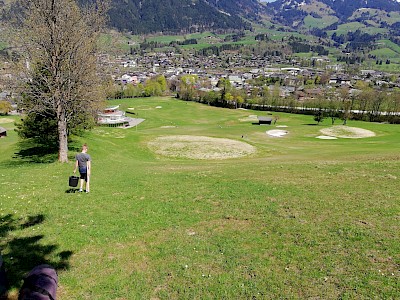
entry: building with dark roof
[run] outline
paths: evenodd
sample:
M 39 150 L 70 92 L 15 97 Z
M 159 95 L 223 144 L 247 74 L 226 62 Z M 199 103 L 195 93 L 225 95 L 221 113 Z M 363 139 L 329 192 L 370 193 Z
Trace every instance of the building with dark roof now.
M 271 125 L 272 123 L 273 118 L 272 117 L 258 116 L 259 125 L 265 124 L 267 125 Z

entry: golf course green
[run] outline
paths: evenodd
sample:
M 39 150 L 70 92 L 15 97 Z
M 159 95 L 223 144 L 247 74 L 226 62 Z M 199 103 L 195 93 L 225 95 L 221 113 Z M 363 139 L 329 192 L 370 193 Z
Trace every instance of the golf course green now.
M 59 280 L 58 299 L 380 299 L 394 299 L 400 297 L 400 126 L 396 125 L 351 121 L 344 128 L 340 119 L 333 126 L 329 118 L 317 125 L 311 116 L 237 109 L 233 110 L 182 101 L 167 97 L 112 100 L 108 103 L 134 113 L 128 116 L 146 119 L 137 126 L 130 128 L 96 127 L 80 136 L 71 136 L 69 164 L 57 163 L 57 153 L 40 156 L 17 137 L 14 122 L 19 116 L 0 116 L 0 126 L 7 129 L 7 137 L 0 138 L 0 250 L 6 265 L 11 287 L 11 296 L 16 295 L 24 274 L 38 263 L 49 263 L 58 269 Z M 74 167 L 74 157 L 83 143 L 87 143 L 92 160 L 91 189 L 90 194 L 80 193 L 67 185 Z M 256 125 L 258 116 L 270 116 L 278 119 L 275 125 Z

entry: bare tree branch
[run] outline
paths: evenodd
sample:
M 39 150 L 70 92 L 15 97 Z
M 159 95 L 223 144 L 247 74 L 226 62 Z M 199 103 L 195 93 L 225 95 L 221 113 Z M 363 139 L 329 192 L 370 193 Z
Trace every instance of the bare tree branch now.
M 22 0 L 24 9 L 21 14 L 22 26 L 20 31 L 20 39 L 26 64 L 25 72 L 27 81 L 24 90 L 24 106 L 27 111 L 39 114 L 51 110 L 57 118 L 59 138 L 59 161 L 64 162 L 68 161 L 68 147 L 67 140 L 68 130 L 74 126 L 74 120 L 92 116 L 93 108 L 98 106 L 98 102 L 102 100 L 99 75 L 98 73 L 97 42 L 106 19 L 106 13 L 109 7 L 109 0 L 94 1 L 92 5 L 80 9 L 75 0 Z

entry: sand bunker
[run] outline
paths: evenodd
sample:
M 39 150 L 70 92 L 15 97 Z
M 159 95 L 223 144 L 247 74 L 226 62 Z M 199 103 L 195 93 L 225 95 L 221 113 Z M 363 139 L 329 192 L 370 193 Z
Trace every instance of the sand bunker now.
M 338 137 L 330 136 L 317 136 L 316 138 L 320 139 L 329 140 L 336 140 L 337 138 Z
M 337 125 L 339 126 L 333 126 L 329 128 L 325 128 L 320 130 L 320 132 L 324 134 L 324 135 L 343 138 L 364 138 L 371 137 L 375 136 L 375 133 L 369 130 L 363 129 L 362 128 L 350 127 L 342 125 Z
M 14 122 L 14 120 L 9 118 L 0 118 L 0 124 L 10 123 Z
M 286 128 L 289 126 L 285 125 L 278 125 L 275 127 L 280 128 Z
M 154 108 L 159 109 L 163 108 L 161 107 L 163 106 L 157 106 Z
M 247 156 L 256 152 L 256 148 L 246 143 L 229 139 L 219 138 L 214 138 L 202 136 L 174 135 L 168 136 L 159 137 L 152 141 L 148 144 L 151 150 L 160 155 L 171 157 L 178 157 L 180 158 L 217 160 L 234 158 Z
M 267 134 L 268 135 L 272 137 L 282 137 L 288 134 L 288 131 L 284 130 L 270 130 L 266 132 Z

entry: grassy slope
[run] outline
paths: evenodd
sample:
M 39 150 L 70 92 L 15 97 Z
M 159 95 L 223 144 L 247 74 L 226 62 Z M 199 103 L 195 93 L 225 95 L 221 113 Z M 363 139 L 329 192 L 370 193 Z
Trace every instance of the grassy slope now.
M 396 44 L 389 40 L 380 40 L 382 41 L 378 41 L 384 43 L 387 47 L 391 49 L 397 53 L 400 54 L 400 46 Z
M 399 54 L 391 49 L 386 47 L 378 49 L 371 51 L 370 50 L 370 54 L 376 55 L 377 57 L 382 58 L 395 58 L 399 56 Z
M 343 24 L 339 25 L 337 30 L 333 31 L 328 31 L 328 35 L 332 36 L 331 35 L 336 32 L 337 35 L 346 34 L 348 33 L 346 32 L 360 30 L 363 32 L 371 34 L 383 33 L 387 33 L 387 29 L 383 28 L 369 27 L 359 22 L 350 22 Z
M 389 40 L 381 40 L 376 43 L 382 47 L 370 52 L 372 54 L 376 55 L 377 57 L 390 58 L 399 58 L 400 54 L 400 46 L 394 43 Z
M 349 18 L 349 20 L 353 20 L 361 17 L 363 13 L 368 13 L 369 15 L 368 19 L 374 24 L 378 25 L 379 27 L 379 23 L 384 22 L 385 22 L 391 25 L 392 24 L 398 21 L 400 15 L 399 12 L 392 12 L 388 13 L 384 11 L 375 9 L 362 9 L 364 10 L 359 10 L 354 13 L 352 17 Z
M 330 25 L 338 21 L 337 17 L 331 16 L 327 16 L 323 18 L 315 18 L 310 15 L 309 15 L 304 18 L 304 26 L 307 28 L 325 28 Z
M 57 163 L 37 164 L 11 158 L 17 150 L 15 133 L 10 130 L 8 138 L 0 140 L 0 194 L 2 229 L 7 219 L 14 226 L 33 216 L 42 216 L 38 222 L 1 231 L 0 247 L 9 269 L 13 272 L 14 280 L 33 264 L 44 261 L 60 265 L 60 253 L 69 268 L 59 272 L 60 280 L 59 299 L 222 299 L 255 298 L 270 299 L 283 298 L 300 299 L 318 297 L 325 299 L 348 298 L 394 298 L 398 290 L 400 256 L 398 183 L 400 176 L 400 134 L 398 126 L 353 122 L 348 125 L 374 130 L 378 135 L 374 138 L 354 140 L 317 140 L 318 129 L 329 126 L 328 120 L 320 126 L 307 125 L 313 118 L 309 116 L 280 114 L 279 125 L 288 125 L 289 135 L 284 138 L 268 138 L 265 132 L 269 127 L 255 126 L 237 120 L 259 112 L 220 109 L 188 102 L 157 98 L 118 101 L 123 108 L 134 107 L 138 116 L 147 119 L 135 129 L 98 128 L 76 140 L 76 145 L 87 141 L 93 160 L 92 191 L 90 195 L 68 193 L 67 179 L 74 164 L 62 165 Z M 258 153 L 252 157 L 219 161 L 200 161 L 159 157 L 147 150 L 147 142 L 158 136 L 172 134 L 202 135 L 243 140 L 257 147 Z M 1 125 L 12 129 L 11 123 Z M 176 128 L 161 128 L 172 125 Z

